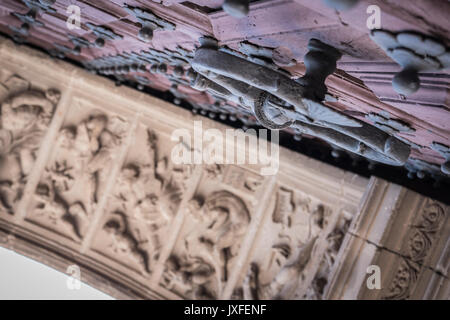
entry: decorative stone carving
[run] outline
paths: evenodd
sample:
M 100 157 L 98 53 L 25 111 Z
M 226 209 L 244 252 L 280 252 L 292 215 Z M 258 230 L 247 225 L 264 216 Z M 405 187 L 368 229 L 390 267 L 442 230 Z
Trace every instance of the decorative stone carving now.
M 22 193 L 28 177 L 32 170 L 40 146 L 51 120 L 60 97 L 59 93 L 55 88 L 44 91 L 37 89 L 30 89 L 30 84 L 25 80 L 17 76 L 12 76 L 0 85 L 1 116 L 0 143 L 0 211 L 14 214 L 15 206 L 22 197 Z
M 305 63 L 307 71 L 304 77 L 295 81 L 277 71 L 251 62 L 231 54 L 217 50 L 214 41 L 202 39 L 203 46 L 196 50 L 195 56 L 191 63 L 193 68 L 200 74 L 192 75 L 192 86 L 196 89 L 210 92 L 214 95 L 223 97 L 247 109 L 253 110 L 255 116 L 263 126 L 270 129 L 277 130 L 291 127 L 303 133 L 321 138 L 334 145 L 372 160 L 392 165 L 403 165 L 409 156 L 410 147 L 398 139 L 380 130 L 361 121 L 354 119 L 327 106 L 321 102 L 325 97 L 327 89 L 324 83 L 326 77 L 335 70 L 337 60 L 341 55 L 336 49 L 323 43 L 316 39 L 311 39 L 308 47 L 310 51 L 305 55 Z
M 131 14 L 135 16 L 142 26 L 138 34 L 139 39 L 145 42 L 149 42 L 152 40 L 154 31 L 159 30 L 175 30 L 175 25 L 172 23 L 164 19 L 159 17 L 147 9 L 143 9 L 125 4 L 124 9 Z
M 144 276 L 152 272 L 167 238 L 168 229 L 176 213 L 186 187 L 186 182 L 190 177 L 192 173 L 191 167 L 187 165 L 182 166 L 170 164 L 167 157 L 158 146 L 160 143 L 155 132 L 144 126 L 140 126 L 136 138 L 136 145 L 140 147 L 139 157 L 131 153 L 121 170 L 106 207 L 108 219 L 105 225 L 119 214 L 122 220 L 128 225 L 119 232 L 117 228 L 97 237 L 94 248 L 98 251 L 104 250 L 105 245 L 112 259 L 125 264 L 136 265 Z M 118 240 L 127 243 L 126 248 L 117 254 L 114 243 Z
M 323 0 L 324 4 L 328 6 L 333 9 L 341 11 L 350 9 L 355 6 L 358 2 L 360 0 Z
M 275 223 L 280 223 L 287 226 L 291 224 L 290 219 L 295 207 L 293 201 L 293 191 L 287 190 L 280 188 L 277 194 L 276 206 L 272 216 L 272 221 Z
M 376 29 L 371 31 L 371 37 L 386 53 L 390 57 L 402 67 L 402 70 L 394 76 L 392 83 L 394 90 L 405 96 L 415 93 L 420 87 L 420 80 L 418 74 L 419 72 L 436 71 L 450 67 L 450 52 L 443 42 L 439 40 L 423 34 L 416 32 L 407 31 L 395 33 L 387 30 Z
M 33 211 L 31 218 L 34 222 L 52 225 L 56 230 L 68 235 L 76 241 L 81 241 L 87 230 L 92 215 L 98 206 L 100 199 L 104 196 L 104 192 L 113 162 L 116 158 L 127 129 L 127 121 L 115 115 L 110 116 L 99 112 L 94 112 L 75 125 L 68 125 L 62 128 L 56 142 L 56 147 L 44 171 L 36 191 Z
M 276 199 L 271 218 L 263 228 L 261 242 L 255 249 L 249 269 L 239 288 L 235 290 L 234 298 L 242 299 L 291 299 L 298 298 L 299 289 L 307 285 L 304 281 L 306 272 L 312 272 L 310 261 L 320 234 L 324 232 L 329 223 L 331 210 L 319 202 L 301 194 L 296 194 L 290 189 L 280 187 L 277 192 Z
M 103 230 L 110 238 L 111 242 L 110 247 L 113 252 L 118 255 L 123 255 L 131 257 L 139 267 L 140 272 L 144 275 L 147 275 L 149 271 L 148 259 L 147 252 L 141 247 L 142 243 L 136 239 L 128 225 L 126 216 L 120 212 L 115 212 L 107 222 L 103 225 Z
M 391 134 L 394 134 L 398 132 L 413 132 L 416 130 L 407 123 L 403 121 L 396 119 L 392 119 L 388 113 L 379 114 L 371 113 L 367 115 L 366 114 L 366 118 L 372 121 L 374 125 L 383 130 Z
M 249 10 L 249 6 L 250 0 L 224 0 L 224 2 L 222 6 L 223 10 L 229 14 L 230 15 L 237 18 L 242 18 L 248 15 Z
M 421 220 L 418 224 L 412 227 L 412 232 L 408 240 L 407 250 L 404 254 L 401 262 L 389 288 L 384 292 L 383 299 L 408 299 L 411 292 L 413 290 L 418 278 L 424 267 L 425 262 L 435 241 L 436 234 L 441 228 L 447 218 L 445 210 L 439 202 L 428 200 L 422 211 Z
M 194 299 L 207 299 L 218 298 L 229 275 L 234 258 L 237 256 L 241 243 L 251 219 L 247 208 L 243 201 L 228 191 L 218 191 L 207 196 L 204 201 L 195 198 L 189 203 L 188 219 L 193 222 L 183 233 L 183 237 L 166 263 L 162 284 L 168 289 L 184 297 Z
M 114 75 L 118 81 L 126 81 L 124 75 L 137 72 L 145 75 L 133 75 L 133 79 L 140 85 L 141 89 L 152 82 L 147 78 L 148 72 L 161 74 L 165 75 L 174 86 L 178 87 L 179 84 L 189 86 L 189 81 L 182 79 L 184 72 L 184 67 L 189 65 L 189 62 L 192 57 L 192 53 L 178 46 L 175 50 L 166 49 L 162 51 L 151 48 L 143 50 L 139 53 L 133 52 L 124 52 L 120 54 L 103 56 L 84 63 L 87 69 L 98 71 L 101 74 L 110 75 Z M 173 67 L 173 74 L 168 74 L 168 65 Z M 185 97 L 181 93 L 177 93 L 176 97 L 180 99 Z M 147 68 L 148 64 L 151 67 Z M 175 88 L 172 91 L 176 92 Z

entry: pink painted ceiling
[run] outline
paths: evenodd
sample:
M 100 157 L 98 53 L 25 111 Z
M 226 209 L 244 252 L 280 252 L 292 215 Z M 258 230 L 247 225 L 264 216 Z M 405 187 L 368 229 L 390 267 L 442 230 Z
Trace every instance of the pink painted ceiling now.
M 177 46 L 192 52 L 199 45 L 198 38 L 205 35 L 216 38 L 221 45 L 237 50 L 240 42 L 245 41 L 261 46 L 276 49 L 284 54 L 284 58 L 295 61 L 295 65 L 284 68 L 295 78 L 303 75 L 305 71 L 303 60 L 309 39 L 316 38 L 339 49 L 344 55 L 338 62 L 337 71 L 326 80 L 329 93 L 338 99 L 328 105 L 370 124 L 367 114 L 385 112 L 392 118 L 408 123 L 414 131 L 397 134 L 413 146 L 411 157 L 439 165 L 444 162 L 444 157 L 430 147 L 434 141 L 450 146 L 450 127 L 449 94 L 450 71 L 446 70 L 421 75 L 422 85 L 418 92 L 406 98 L 396 93 L 391 86 L 392 76 L 401 69 L 369 36 L 367 6 L 376 4 L 381 10 L 381 27 L 391 31 L 414 30 L 440 39 L 449 47 L 450 13 L 450 2 L 438 0 L 395 1 L 377 0 L 360 0 L 356 6 L 350 10 L 340 12 L 325 6 L 322 1 L 298 0 L 283 0 L 251 1 L 249 15 L 238 20 L 221 10 L 222 0 L 194 0 L 190 1 L 170 0 L 153 1 L 121 0 L 58 0 L 51 6 L 57 12 L 39 13 L 37 19 L 46 25 L 42 27 L 32 27 L 26 42 L 46 50 L 55 50 L 55 44 L 73 48 L 68 35 L 83 37 L 93 43 L 96 37 L 86 23 L 108 27 L 123 38 L 111 41 L 107 40 L 103 48 L 82 48 L 80 55 L 66 53 L 67 58 L 83 63 L 101 57 L 145 50 L 149 48 L 176 50 Z M 146 9 L 176 25 L 175 30 L 156 31 L 150 43 L 142 42 L 137 36 L 141 26 L 135 16 L 131 15 L 123 8 L 125 4 Z M 19 28 L 21 23 L 11 12 L 26 14 L 28 9 L 22 0 L 2 0 L 0 7 L 0 33 L 14 35 L 10 26 Z M 160 90 L 169 90 L 172 83 L 166 75 L 146 71 L 130 72 L 123 76 L 134 80 L 137 75 L 149 79 L 148 86 Z M 197 91 L 182 83 L 178 89 L 183 99 L 202 105 L 213 104 L 214 99 L 206 93 Z M 68 30 L 66 23 L 69 15 L 66 10 L 70 4 L 81 8 L 81 29 Z

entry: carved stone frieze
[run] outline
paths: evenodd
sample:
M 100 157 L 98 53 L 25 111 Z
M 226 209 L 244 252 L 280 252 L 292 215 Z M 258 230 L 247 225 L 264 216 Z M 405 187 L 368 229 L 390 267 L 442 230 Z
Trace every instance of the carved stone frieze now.
M 25 14 L 16 12 L 12 12 L 11 14 L 21 21 L 22 25 L 18 28 L 14 26 L 8 26 L 14 33 L 13 39 L 17 42 L 20 43 L 26 42 L 25 38 L 29 37 L 29 32 L 31 27 L 44 27 L 44 23 L 36 19 L 43 12 L 52 13 L 56 13 L 56 10 L 51 7 L 57 0 L 21 0 L 27 6 L 28 10 Z
M 248 15 L 249 10 L 249 6 L 250 0 L 224 0 L 223 4 L 222 5 L 223 10 L 229 14 L 230 15 L 236 18 L 242 18 Z
M 350 225 L 342 244 L 332 272 L 332 277 L 328 278 L 323 297 L 329 299 L 449 299 L 448 275 L 449 266 L 448 255 L 448 243 L 450 228 L 448 216 L 449 207 L 437 201 L 422 196 L 409 190 L 376 178 L 371 178 L 367 191 L 361 202 L 360 208 Z
M 156 15 L 149 10 L 131 6 L 125 4 L 124 9 L 128 11 L 130 14 L 134 15 L 141 25 L 141 28 L 138 34 L 139 39 L 145 42 L 149 42 L 152 40 L 154 31 L 159 30 L 175 30 L 175 25 L 172 23 Z
M 160 141 L 156 132 L 144 125 L 139 125 L 133 146 L 138 147 L 130 150 L 124 164 L 121 169 L 105 209 L 106 216 L 101 233 L 94 239 L 94 247 L 96 251 L 101 252 L 117 262 L 132 266 L 146 277 L 154 271 L 154 267 L 159 259 L 162 249 L 167 240 L 169 228 L 174 218 L 186 188 L 186 183 L 192 173 L 192 168 L 188 165 L 176 165 L 171 163 L 169 155 L 162 147 L 165 141 Z M 120 224 L 116 223 L 119 217 Z M 124 249 L 118 249 L 122 245 Z
M 225 166 L 224 165 L 216 164 L 212 164 L 210 165 L 206 165 L 204 166 L 204 170 L 208 178 L 215 179 L 222 179 Z
M 23 190 L 36 159 L 38 150 L 46 133 L 60 97 L 60 93 L 55 89 L 40 90 L 32 87 L 28 81 L 18 76 L 5 74 L 0 85 L 1 123 L 0 132 L 0 212 L 14 214 L 15 207 L 21 198 Z
M 166 263 L 161 284 L 168 289 L 181 296 L 192 299 L 218 299 L 233 267 L 233 262 L 237 255 L 243 238 L 251 219 L 247 206 L 239 197 L 227 191 L 218 191 L 208 194 L 203 198 L 198 195 L 190 201 L 186 223 L 181 232 L 181 237 Z
M 264 182 L 264 178 L 260 175 L 251 171 L 234 165 L 226 165 L 223 176 L 223 183 L 227 184 L 235 189 L 239 192 L 243 192 L 249 194 L 256 195 L 258 191 Z

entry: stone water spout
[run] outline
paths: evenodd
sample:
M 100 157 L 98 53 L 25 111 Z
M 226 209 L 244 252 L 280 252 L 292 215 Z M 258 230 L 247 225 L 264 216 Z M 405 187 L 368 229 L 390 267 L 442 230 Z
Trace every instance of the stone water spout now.
M 221 50 L 211 42 L 203 42 L 201 47 L 197 50 L 191 64 L 195 72 L 190 73 L 193 88 L 206 91 L 234 102 L 247 109 L 252 110 L 255 116 L 263 126 L 269 129 L 276 130 L 292 127 L 303 133 L 320 138 L 334 145 L 372 160 L 392 165 L 403 165 L 409 156 L 410 148 L 407 144 L 371 125 L 350 117 L 323 104 L 327 90 L 324 82 L 327 76 L 333 73 L 336 68 L 336 61 L 342 56 L 338 50 L 316 39 L 310 39 L 308 46 L 309 51 L 305 56 L 304 60 L 307 72 L 304 77 L 294 80 L 282 73 Z

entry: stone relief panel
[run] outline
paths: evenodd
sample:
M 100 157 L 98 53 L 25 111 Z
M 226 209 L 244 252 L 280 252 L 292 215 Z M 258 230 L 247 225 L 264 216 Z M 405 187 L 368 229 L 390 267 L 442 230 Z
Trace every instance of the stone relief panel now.
M 441 229 L 448 225 L 448 218 L 450 210 L 443 204 L 427 198 L 417 220 L 411 228 L 408 238 L 405 242 L 404 248 L 396 270 L 393 270 L 393 276 L 388 286 L 382 290 L 381 298 L 388 300 L 400 300 L 409 299 L 415 288 L 420 278 L 429 267 L 429 258 L 438 239 Z
M 204 170 L 202 179 L 193 197 L 189 202 L 186 209 L 182 228 L 174 247 L 165 265 L 160 284 L 167 289 L 184 298 L 191 299 L 215 299 L 219 298 L 234 266 L 243 240 L 252 219 L 252 202 L 247 199 L 244 193 L 233 192 L 224 182 L 211 179 L 208 171 Z M 221 172 L 222 166 L 214 166 L 216 172 Z M 229 167 L 223 169 L 225 176 Z
M 321 259 L 316 273 L 313 280 L 305 292 L 302 296 L 296 296 L 295 299 L 300 299 L 319 300 L 324 299 L 325 292 L 327 284 L 330 282 L 332 269 L 337 259 L 337 257 L 345 236 L 352 220 L 353 216 L 343 211 L 339 217 L 332 231 L 326 235 L 326 248 Z
M 305 278 L 304 273 L 310 272 L 311 258 L 317 244 L 317 240 L 327 227 L 331 216 L 331 208 L 305 194 L 283 186 L 279 186 L 273 200 L 265 221 L 262 225 L 249 258 L 249 266 L 247 271 L 243 272 L 232 297 L 236 299 L 294 299 Z
M 101 225 L 100 230 L 94 240 L 93 246 L 95 250 L 120 263 L 132 268 L 143 276 L 148 277 L 152 272 L 170 232 L 169 228 L 176 214 L 193 169 L 191 165 L 175 165 L 170 160 L 171 143 L 168 137 L 156 133 L 151 126 L 139 124 L 135 137 L 127 152 L 127 156 L 105 207 L 105 216 Z
M 57 89 L 51 88 L 44 89 L 36 87 L 26 80 L 17 75 L 11 73 L 4 69 L 0 73 L 0 214 L 13 215 L 22 196 L 24 189 L 37 157 L 37 153 L 51 122 L 57 104 L 60 98 L 60 93 Z
M 262 186 L 264 182 L 264 177 L 254 172 L 241 167 L 236 166 L 232 165 L 227 165 L 224 169 L 224 174 L 222 179 L 223 183 L 235 189 L 238 194 L 242 192 L 242 193 L 247 194 L 254 197 L 262 190 Z
M 73 239 L 77 242 L 81 242 L 86 233 L 91 219 L 98 206 L 103 195 L 112 168 L 118 157 L 130 124 L 129 120 L 111 111 L 106 111 L 78 101 L 74 101 L 55 140 L 54 145 L 37 187 L 31 204 L 27 220 Z

